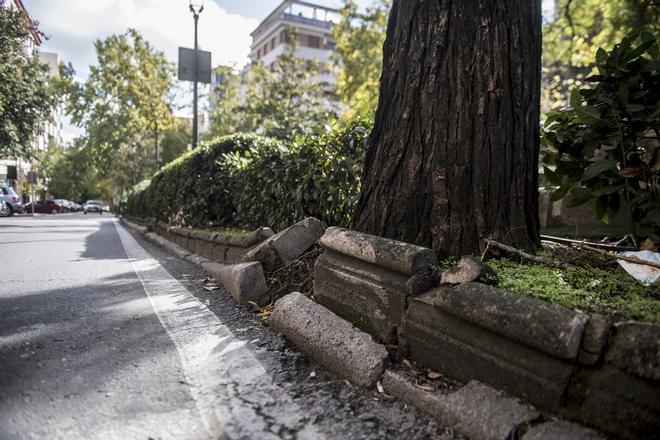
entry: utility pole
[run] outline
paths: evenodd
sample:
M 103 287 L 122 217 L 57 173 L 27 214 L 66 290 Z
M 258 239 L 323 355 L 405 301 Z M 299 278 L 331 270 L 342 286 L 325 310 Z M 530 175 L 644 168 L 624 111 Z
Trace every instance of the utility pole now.
M 190 11 L 192 12 L 194 19 L 194 70 L 193 93 L 193 112 L 192 141 L 192 145 L 193 149 L 197 148 L 198 142 L 198 66 L 199 61 L 198 58 L 198 23 L 199 17 L 204 8 L 203 3 L 199 4 L 193 4 L 192 0 L 190 2 Z

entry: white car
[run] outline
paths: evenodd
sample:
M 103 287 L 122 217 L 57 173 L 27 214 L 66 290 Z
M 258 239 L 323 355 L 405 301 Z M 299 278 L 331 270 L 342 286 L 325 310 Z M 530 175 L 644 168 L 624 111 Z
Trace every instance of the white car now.
M 84 204 L 83 209 L 85 215 L 89 212 L 97 212 L 102 215 L 103 210 L 101 202 L 96 200 L 89 200 Z

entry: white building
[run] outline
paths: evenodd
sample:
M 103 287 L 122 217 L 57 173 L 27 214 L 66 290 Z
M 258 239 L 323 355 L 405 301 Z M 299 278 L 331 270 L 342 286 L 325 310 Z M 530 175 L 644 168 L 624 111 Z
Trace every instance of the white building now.
M 331 56 L 336 44 L 332 34 L 333 24 L 338 21 L 338 10 L 300 0 L 285 0 L 251 33 L 252 41 L 251 50 L 249 57 L 252 62 L 260 62 L 267 68 L 272 68 L 278 57 L 288 50 L 289 36 L 295 34 L 297 38 L 295 56 L 309 61 L 316 60 L 319 64 L 321 75 L 314 79 L 320 83 L 326 83 L 333 86 L 336 84 L 336 77 L 331 68 Z

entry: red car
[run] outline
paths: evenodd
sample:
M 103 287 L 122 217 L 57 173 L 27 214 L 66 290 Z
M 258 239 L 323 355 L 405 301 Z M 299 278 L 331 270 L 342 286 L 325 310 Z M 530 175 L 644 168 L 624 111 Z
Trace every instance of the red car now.
M 63 210 L 62 206 L 52 200 L 39 200 L 34 205 L 34 213 L 50 213 L 54 214 L 57 213 L 61 213 Z M 28 213 L 32 213 L 32 202 L 24 206 L 24 212 Z

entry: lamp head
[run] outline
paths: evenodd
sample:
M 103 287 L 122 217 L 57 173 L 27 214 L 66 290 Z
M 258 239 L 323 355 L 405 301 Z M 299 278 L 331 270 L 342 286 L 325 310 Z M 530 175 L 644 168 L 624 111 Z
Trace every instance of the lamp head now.
M 189 0 L 189 8 L 192 13 L 196 15 L 200 14 L 203 11 L 204 7 L 204 0 Z

